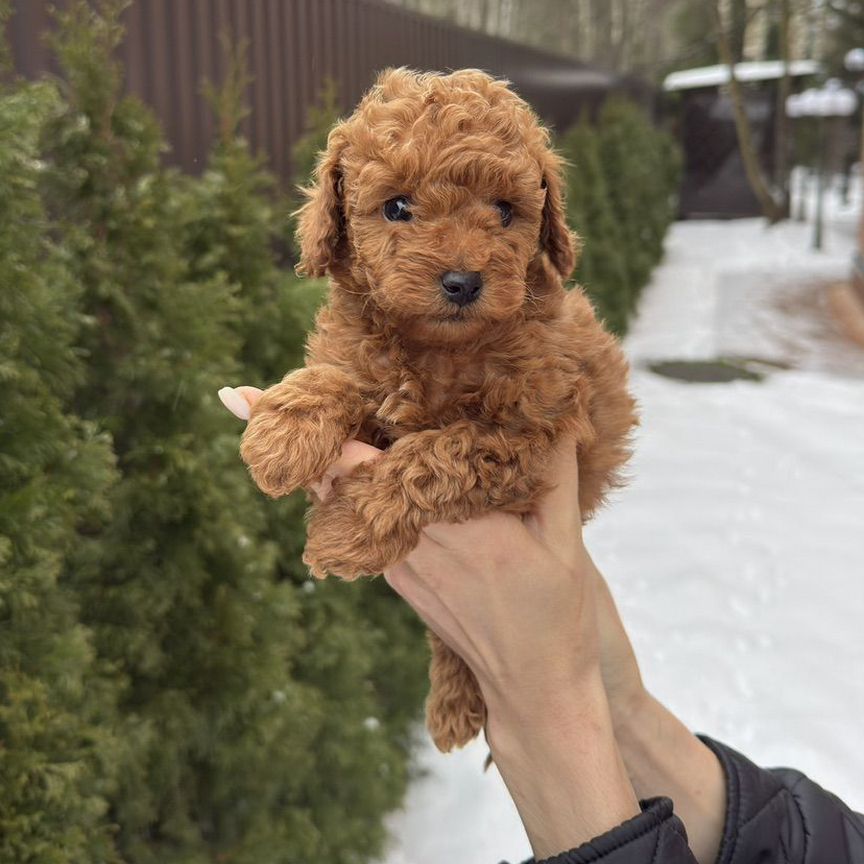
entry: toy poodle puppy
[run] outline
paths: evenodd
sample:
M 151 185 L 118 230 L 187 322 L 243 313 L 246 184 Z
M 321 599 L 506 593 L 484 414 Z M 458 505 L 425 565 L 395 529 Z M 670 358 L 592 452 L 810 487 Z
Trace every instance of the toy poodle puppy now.
M 544 491 L 544 467 L 560 435 L 575 434 L 579 448 L 581 512 L 588 519 L 617 480 L 635 420 L 634 403 L 627 389 L 627 364 L 617 342 L 600 327 L 582 290 L 563 288 L 576 263 L 577 242 L 566 223 L 562 194 L 562 161 L 550 147 L 549 134 L 526 103 L 503 82 L 475 69 L 437 75 L 400 68 L 383 71 L 352 115 L 332 129 L 299 217 L 300 274 L 330 277 L 330 296 L 308 341 L 306 365 L 264 392 L 254 407 L 240 449 L 258 487 L 275 498 L 321 479 L 347 439 L 356 438 L 387 452 L 335 482 L 327 498 L 312 505 L 304 560 L 317 577 L 331 573 L 347 579 L 376 574 L 405 558 L 429 523 L 462 521 L 494 508 L 523 514 Z M 436 746 L 445 751 L 470 741 L 485 725 L 485 708 L 476 680 L 462 660 L 433 634 L 427 722 Z

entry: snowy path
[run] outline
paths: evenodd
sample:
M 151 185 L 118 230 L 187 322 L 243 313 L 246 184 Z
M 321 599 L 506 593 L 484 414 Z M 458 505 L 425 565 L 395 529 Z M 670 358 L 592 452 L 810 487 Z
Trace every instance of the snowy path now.
M 768 230 L 758 221 L 679 223 L 670 232 L 666 259 L 648 288 L 626 347 L 634 365 L 633 386 L 642 406 L 642 421 L 631 471 L 633 482 L 587 530 L 589 547 L 612 586 L 641 661 L 648 687 L 696 730 L 716 736 L 765 765 L 790 764 L 864 811 L 864 350 L 839 342 L 821 315 L 819 284 L 846 277 L 854 236 L 854 213 L 835 212 L 823 254 L 809 251 L 810 229 L 794 222 Z M 481 771 L 486 747 L 479 742 L 446 758 L 426 746 L 417 766 L 426 773 L 411 788 L 404 810 L 390 817 L 394 842 L 385 864 L 490 864 L 529 856 L 529 845 L 498 773 Z M 687 384 L 659 377 L 644 368 L 647 360 L 711 357 L 740 354 L 792 363 L 794 371 L 777 371 L 761 383 Z

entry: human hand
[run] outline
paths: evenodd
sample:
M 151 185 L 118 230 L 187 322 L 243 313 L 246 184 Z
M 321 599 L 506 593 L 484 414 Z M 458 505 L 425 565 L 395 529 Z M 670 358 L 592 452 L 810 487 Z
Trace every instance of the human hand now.
M 520 813 L 537 860 L 560 853 L 598 835 L 640 811 L 618 750 L 601 678 L 599 629 L 595 599 L 596 571 L 583 545 L 578 500 L 578 467 L 575 440 L 563 440 L 549 464 L 549 476 L 557 482 L 526 517 L 494 512 L 462 524 L 437 524 L 425 528 L 419 544 L 404 562 L 384 574 L 390 584 L 411 604 L 428 625 L 468 664 L 477 678 L 487 705 L 487 739 L 496 763 Z
M 488 707 L 501 709 L 553 699 L 568 688 L 579 687 L 598 670 L 598 642 L 588 556 L 581 542 L 578 502 L 578 468 L 575 442 L 568 440 L 557 450 L 548 468 L 559 483 L 541 499 L 534 511 L 522 517 L 497 511 L 460 524 L 435 524 L 424 528 L 419 544 L 405 561 L 385 573 L 385 577 L 447 645 L 464 659 L 477 678 Z M 491 710 L 487 735 L 494 739 L 497 711 Z

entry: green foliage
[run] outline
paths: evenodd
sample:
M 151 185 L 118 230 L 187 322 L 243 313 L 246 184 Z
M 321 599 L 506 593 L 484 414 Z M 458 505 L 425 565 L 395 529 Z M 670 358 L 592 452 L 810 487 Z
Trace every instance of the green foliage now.
M 2 76 L 11 69 L 11 49 L 5 37 L 7 23 L 12 14 L 12 9 L 11 0 L 0 0 L 0 76 Z
M 240 123 L 249 112 L 244 99 L 248 82 L 245 43 L 233 50 L 227 35 L 222 35 L 227 64 L 226 78 L 218 88 L 208 84 L 206 90 L 220 131 L 203 178 L 193 186 L 195 201 L 194 212 L 186 227 L 185 245 L 195 279 L 200 281 L 225 276 L 239 298 L 233 329 L 241 344 L 241 364 L 244 374 L 262 386 L 280 380 L 286 372 L 302 364 L 305 333 L 311 323 L 309 303 L 316 307 L 323 297 L 324 284 L 301 283 L 293 273 L 278 266 L 277 251 L 284 237 L 275 179 L 266 171 L 263 159 L 252 155 L 247 141 L 240 134 Z
M 657 131 L 642 109 L 630 101 L 614 97 L 606 103 L 601 113 L 599 125 L 600 145 L 613 208 L 620 224 L 624 241 L 624 261 L 628 271 L 631 289 L 630 308 L 634 306 L 638 292 L 648 279 L 653 268 L 662 257 L 664 236 L 674 216 L 674 197 L 678 181 L 678 170 L 674 147 L 666 135 Z
M 159 167 L 162 138 L 149 112 L 133 99 L 122 98 L 120 70 L 108 60 L 121 32 L 116 22 L 122 3 L 91 6 L 77 1 L 61 17 L 57 47 L 69 102 L 44 131 L 49 166 L 44 191 L 59 224 L 91 326 L 83 343 L 87 352 L 86 377 L 76 396 L 79 411 L 112 432 L 121 477 L 111 496 L 111 522 L 99 535 L 98 549 L 72 559 L 70 577 L 80 596 L 82 620 L 93 630 L 98 655 L 117 670 L 121 690 L 115 722 L 124 740 L 109 817 L 116 824 L 119 855 L 129 862 L 201 862 L 228 855 L 236 862 L 285 861 L 290 838 L 301 831 L 303 818 L 284 806 L 292 785 L 308 771 L 311 744 L 323 720 L 316 696 L 290 676 L 290 665 L 304 638 L 295 628 L 301 608 L 292 585 L 276 580 L 275 552 L 257 496 L 238 460 L 236 426 L 215 398 L 217 387 L 238 379 L 241 342 L 235 325 L 243 306 L 224 272 L 203 277 L 189 265 L 183 240 L 197 200 L 188 181 Z
M 279 575 L 294 586 L 300 609 L 294 629 L 303 636 L 303 649 L 294 660 L 293 675 L 320 708 L 320 725 L 312 730 L 314 759 L 294 774 L 292 789 L 283 794 L 283 802 L 305 826 L 283 844 L 286 860 L 360 861 L 379 851 L 384 838 L 382 815 L 400 801 L 405 786 L 410 724 L 415 720 L 426 688 L 427 649 L 414 615 L 382 582 L 350 586 L 334 581 L 311 583 L 299 559 L 304 539 L 302 516 L 306 502 L 297 496 L 278 502 L 260 500 L 268 519 L 267 535 L 277 541 Z M 219 128 L 223 130 L 201 183 L 196 186 L 196 219 L 186 225 L 190 256 L 199 279 L 222 273 L 232 285 L 241 308 L 235 318 L 235 334 L 241 339 L 242 380 L 266 386 L 302 363 L 303 340 L 324 294 L 324 282 L 300 280 L 277 266 L 276 256 L 283 224 L 274 182 L 237 132 L 244 112 L 245 62 L 242 50 L 228 55 L 228 75 L 220 88 L 208 88 Z M 336 94 L 331 86 L 324 92 L 323 107 L 313 108 L 307 129 L 313 130 L 295 154 L 295 163 L 308 173 L 297 177 L 298 184 L 308 183 L 317 151 L 325 144 Z M 307 161 L 300 154 L 308 146 Z
M 678 0 L 671 14 L 670 29 L 679 48 L 676 57 L 670 61 L 668 71 L 679 69 L 714 65 L 720 62 L 715 33 L 715 22 L 710 3 L 700 0 Z
M 310 183 L 319 153 L 326 149 L 328 134 L 339 118 L 340 112 L 337 83 L 331 78 L 326 78 L 314 104 L 308 109 L 304 133 L 295 143 L 292 149 L 292 162 L 294 173 L 292 187 L 292 194 L 289 199 L 292 211 L 288 217 L 288 230 L 293 244 L 292 251 L 296 261 L 299 257 L 299 250 L 294 240 L 296 231 L 296 218 L 293 212 L 304 202 L 300 190 Z
M 594 304 L 598 314 L 612 332 L 623 333 L 626 328 L 630 299 L 629 274 L 622 254 L 623 240 L 621 228 L 614 211 L 605 173 L 603 169 L 600 141 L 596 130 L 584 119 L 567 133 L 560 142 L 562 149 L 571 161 L 567 173 L 567 192 L 566 199 L 569 221 L 579 232 L 583 245 L 576 277 L 586 289 Z
M 864 0 L 829 0 L 825 5 L 826 27 L 826 41 L 823 60 L 826 66 L 828 74 L 848 78 L 850 73 L 845 68 L 845 56 L 850 50 L 864 46 Z M 861 73 L 853 73 L 854 78 Z
M 108 518 L 107 494 L 114 478 L 110 441 L 67 410 L 71 393 L 81 380 L 83 369 L 73 345 L 81 322 L 67 255 L 53 242 L 38 191 L 42 166 L 37 145 L 40 127 L 59 105 L 54 87 L 35 84 L 0 94 L 0 419 L 0 704 L 0 860 L 11 862 L 108 861 L 111 857 L 106 795 L 111 791 L 111 760 L 117 743 L 110 723 L 99 725 L 113 706 L 113 691 L 100 679 L 88 629 L 79 624 L 76 596 L 63 578 L 63 559 L 73 548 L 92 544 L 88 536 Z
M 323 296 L 322 283 L 303 283 L 279 265 L 283 221 L 274 183 L 238 133 L 246 84 L 241 55 L 213 99 L 220 131 L 207 172 L 198 180 L 162 168 L 163 137 L 148 108 L 122 93 L 122 69 L 112 59 L 121 36 L 122 0 L 72 1 L 60 15 L 54 45 L 62 70 L 59 86 L 33 85 L 0 94 L 0 484 L 0 859 L 12 862 L 75 862 L 285 864 L 316 860 L 355 864 L 381 852 L 384 814 L 398 804 L 406 786 L 411 727 L 425 692 L 427 654 L 418 623 L 382 580 L 360 585 L 310 582 L 299 556 L 304 537 L 301 499 L 268 502 L 253 486 L 238 456 L 239 424 L 217 403 L 216 390 L 225 383 L 270 383 L 301 362 L 304 335 Z
M 597 126 L 584 120 L 561 138 L 560 147 L 570 163 L 568 174 L 568 214 L 571 222 L 583 237 L 585 245 L 577 276 L 583 282 L 601 317 L 613 332 L 623 334 L 641 291 L 663 254 L 664 237 L 675 215 L 675 194 L 679 183 L 680 155 L 670 136 L 656 129 L 642 109 L 624 98 L 612 98 L 602 108 Z

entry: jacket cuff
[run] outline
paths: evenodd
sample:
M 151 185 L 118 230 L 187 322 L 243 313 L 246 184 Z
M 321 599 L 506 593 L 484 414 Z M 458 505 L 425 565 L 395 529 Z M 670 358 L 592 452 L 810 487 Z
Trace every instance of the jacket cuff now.
M 686 832 L 682 822 L 673 813 L 673 806 L 670 798 L 660 797 L 640 802 L 641 813 L 606 833 L 574 849 L 536 863 L 539 864 L 590 864 L 597 861 L 606 864 L 653 864 L 658 861 L 664 864 L 697 864 L 688 846 Z
M 723 834 L 716 864 L 731 864 L 736 861 L 767 860 L 761 858 L 766 843 L 774 843 L 779 835 L 784 813 L 784 803 L 782 797 L 784 786 L 775 775 L 757 766 L 737 751 L 706 736 L 698 735 L 699 739 L 715 754 L 722 767 L 726 782 L 726 812 Z

